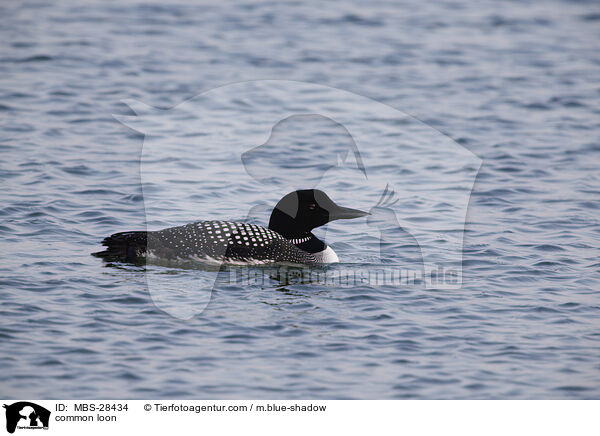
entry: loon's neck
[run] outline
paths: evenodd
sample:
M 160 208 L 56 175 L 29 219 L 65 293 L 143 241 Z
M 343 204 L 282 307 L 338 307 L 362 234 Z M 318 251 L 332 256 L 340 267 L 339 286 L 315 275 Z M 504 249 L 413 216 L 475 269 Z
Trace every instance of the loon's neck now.
M 293 218 L 287 214 L 276 208 L 272 212 L 270 219 L 268 228 L 278 233 L 287 239 L 299 239 L 304 238 L 310 234 L 311 229 L 304 228 Z
M 269 224 L 269 229 L 276 232 L 304 251 L 311 253 L 317 253 L 326 249 L 327 245 L 315 236 L 311 231 L 312 229 L 303 228 L 295 219 L 278 209 L 274 209 L 271 216 Z
M 313 253 L 321 252 L 327 248 L 327 245 L 313 234 L 309 232 L 304 238 L 298 239 L 292 239 L 291 242 L 299 248 L 306 252 Z
M 339 262 L 339 258 L 333 249 L 317 238 L 314 234 L 311 233 L 304 238 L 299 240 L 297 239 L 290 241 L 293 243 L 299 248 L 314 255 L 317 263 L 327 264 Z

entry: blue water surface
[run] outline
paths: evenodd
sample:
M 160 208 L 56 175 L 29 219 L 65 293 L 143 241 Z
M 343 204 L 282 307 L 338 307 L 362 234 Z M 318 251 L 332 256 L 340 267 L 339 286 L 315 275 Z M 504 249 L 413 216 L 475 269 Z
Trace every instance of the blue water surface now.
M 3 2 L 0 6 L 0 179 L 2 183 L 0 210 L 0 398 L 186 398 L 461 399 L 600 398 L 600 8 L 595 1 L 374 1 L 314 2 L 238 1 L 234 2 L 40 1 Z M 132 115 L 122 99 L 135 99 L 165 109 L 210 89 L 235 81 L 285 79 L 328 85 L 375 99 L 405 112 L 451 138 L 484 160 L 470 200 L 464 244 L 462 289 L 362 285 L 342 287 L 272 282 L 258 286 L 217 283 L 205 311 L 186 321 L 170 315 L 153 303 L 142 267 L 108 267 L 91 255 L 103 237 L 118 231 L 160 227 L 160 222 L 146 222 L 140 170 L 143 135 L 119 123 L 112 114 Z M 199 205 L 218 202 L 220 190 L 237 196 L 246 207 L 238 212 L 231 202 L 220 209 L 234 220 L 247 218 L 249 204 L 261 202 L 261 189 L 251 178 L 218 182 L 209 177 L 186 188 L 196 193 Z M 353 223 L 336 223 L 329 233 L 345 261 L 361 259 Z M 373 193 L 363 194 L 359 183 L 346 182 L 329 195 L 352 201 L 351 208 L 373 205 Z M 213 216 L 188 216 L 175 197 L 163 221 L 178 224 Z M 322 147 L 333 146 L 336 135 L 315 135 L 303 139 Z M 195 283 L 192 272 L 170 272 L 180 280 Z M 211 160 L 212 175 L 228 169 Z M 236 128 L 234 120 L 223 120 L 223 130 Z M 298 145 L 302 135 L 289 135 L 287 140 Z M 184 170 L 186 157 L 172 152 Z

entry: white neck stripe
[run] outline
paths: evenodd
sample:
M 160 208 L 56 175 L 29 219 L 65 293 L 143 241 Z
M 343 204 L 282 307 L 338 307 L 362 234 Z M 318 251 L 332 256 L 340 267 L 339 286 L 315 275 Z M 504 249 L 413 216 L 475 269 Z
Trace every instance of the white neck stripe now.
M 309 241 L 312 237 L 313 236 L 308 236 L 308 237 L 296 239 L 291 239 L 290 242 L 295 245 L 296 245 Z

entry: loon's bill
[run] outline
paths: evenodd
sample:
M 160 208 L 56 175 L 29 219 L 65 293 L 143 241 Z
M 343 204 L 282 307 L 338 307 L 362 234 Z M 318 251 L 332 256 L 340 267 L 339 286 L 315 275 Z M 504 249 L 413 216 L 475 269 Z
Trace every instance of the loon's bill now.
M 354 209 L 338 206 L 323 191 L 310 189 L 291 192 L 281 199 L 272 211 L 268 228 L 240 222 L 220 221 L 201 221 L 157 231 L 137 231 L 116 233 L 104 239 L 102 243 L 107 249 L 92 254 L 111 262 L 125 262 L 138 263 L 148 260 L 217 262 L 227 264 L 261 264 L 285 262 L 299 264 L 326 264 L 340 262 L 334 250 L 312 234 L 313 229 L 335 220 L 356 218 L 365 216 L 369 213 Z

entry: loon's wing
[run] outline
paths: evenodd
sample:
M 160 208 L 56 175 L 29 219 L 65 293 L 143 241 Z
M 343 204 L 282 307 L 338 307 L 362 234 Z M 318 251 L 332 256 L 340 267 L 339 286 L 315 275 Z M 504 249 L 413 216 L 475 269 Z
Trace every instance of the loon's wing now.
M 105 239 L 102 244 L 108 247 L 105 251 L 93 254 L 109 261 L 139 262 L 149 257 L 166 260 L 204 260 L 209 259 L 225 263 L 254 261 L 265 262 L 316 263 L 316 257 L 300 249 L 277 233 L 264 227 L 245 223 L 222 221 L 201 221 L 185 225 L 149 232 L 124 232 L 115 234 Z

